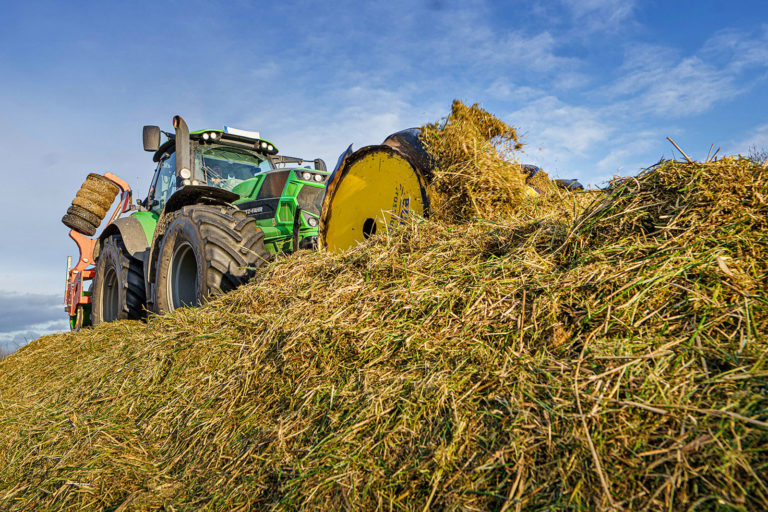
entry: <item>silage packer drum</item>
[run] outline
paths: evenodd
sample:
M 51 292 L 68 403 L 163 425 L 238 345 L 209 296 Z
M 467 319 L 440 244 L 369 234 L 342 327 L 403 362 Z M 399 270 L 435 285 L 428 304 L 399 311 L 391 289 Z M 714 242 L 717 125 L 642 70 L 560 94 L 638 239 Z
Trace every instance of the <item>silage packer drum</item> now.
M 392 134 L 380 145 L 367 146 L 353 152 L 351 145 L 340 158 L 329 180 L 323 203 L 320 221 L 319 240 L 321 248 L 333 251 L 342 251 L 378 233 L 386 232 L 408 223 L 413 218 L 426 218 L 429 214 L 429 199 L 427 193 L 427 185 L 432 176 L 432 165 L 431 160 L 419 137 L 420 129 L 414 128 Z
M 93 253 L 98 239 L 92 239 L 109 210 L 117 195 L 121 194 L 120 202 L 113 212 L 107 224 L 108 225 L 131 207 L 132 195 L 130 186 L 123 180 L 108 171 L 103 175 L 90 173 L 78 191 L 66 213 L 62 218 L 62 222 L 72 230 L 68 234 L 77 244 L 79 251 L 79 258 L 75 267 L 71 266 L 71 257 L 67 257 L 67 266 L 65 296 L 65 310 L 69 313 L 71 326 L 75 330 L 80 328 L 90 313 L 91 295 L 84 288 L 85 281 L 93 280 L 95 271 L 91 268 L 95 262 Z

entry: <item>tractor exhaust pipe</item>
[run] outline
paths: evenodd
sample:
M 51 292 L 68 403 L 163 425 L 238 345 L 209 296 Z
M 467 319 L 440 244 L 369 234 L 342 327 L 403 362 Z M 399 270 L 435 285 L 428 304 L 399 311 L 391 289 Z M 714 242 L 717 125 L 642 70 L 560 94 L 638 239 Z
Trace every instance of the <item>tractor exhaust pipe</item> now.
M 177 183 L 177 188 L 187 185 L 192 185 L 192 177 L 191 153 L 189 129 L 185 121 L 178 115 L 173 117 L 173 126 L 175 130 L 176 173 Z

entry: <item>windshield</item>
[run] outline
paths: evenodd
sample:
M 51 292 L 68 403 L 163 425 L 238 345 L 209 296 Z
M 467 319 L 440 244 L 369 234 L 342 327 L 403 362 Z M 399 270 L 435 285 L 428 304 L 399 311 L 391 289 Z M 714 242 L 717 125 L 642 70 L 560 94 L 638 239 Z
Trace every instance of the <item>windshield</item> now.
M 242 182 L 255 176 L 265 171 L 272 170 L 274 167 L 269 159 L 259 154 L 241 149 L 223 146 L 201 146 L 195 153 L 196 164 L 201 171 L 202 175 L 206 181 L 207 185 L 231 191 L 236 186 Z

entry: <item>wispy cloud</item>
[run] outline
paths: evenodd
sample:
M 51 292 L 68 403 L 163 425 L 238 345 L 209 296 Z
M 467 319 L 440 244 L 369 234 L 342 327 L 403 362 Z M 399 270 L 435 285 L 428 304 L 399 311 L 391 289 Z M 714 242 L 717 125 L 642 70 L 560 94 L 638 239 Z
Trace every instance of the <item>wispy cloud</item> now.
M 728 30 L 717 33 L 707 40 L 699 51 L 691 55 L 681 56 L 672 48 L 655 45 L 639 45 L 630 48 L 616 80 L 604 89 L 613 97 L 623 99 L 630 103 L 627 107 L 640 115 L 652 114 L 666 118 L 679 118 L 708 112 L 715 104 L 733 99 L 749 90 L 766 77 L 756 77 L 745 78 L 745 71 L 768 70 L 768 37 L 764 30 L 756 34 L 736 33 Z
M 6 291 L 0 291 L 0 353 L 8 354 L 29 342 L 43 335 L 61 331 L 68 328 L 68 318 L 63 309 L 62 299 L 61 295 L 49 294 L 19 293 Z
M 623 175 L 634 174 L 642 168 L 646 167 L 654 162 L 647 160 L 645 155 L 656 146 L 664 136 L 660 130 L 642 130 L 623 133 L 610 145 L 608 154 L 596 163 L 595 168 L 600 171 L 611 173 L 599 176 L 596 181 L 604 181 L 612 177 L 614 172 Z
M 26 329 L 33 325 L 57 321 L 67 317 L 63 309 L 63 297 L 55 294 L 43 294 L 21 293 L 5 291 L 0 291 L 0 333 L 6 333 Z
M 31 325 L 26 328 L 10 332 L 0 332 L 0 355 L 6 355 L 13 352 L 32 341 L 42 336 L 64 331 L 69 329 L 69 325 L 68 320 L 56 320 L 58 321 L 47 322 Z
M 714 103 L 737 94 L 739 90 L 734 81 L 734 76 L 726 69 L 719 69 L 696 56 L 692 56 L 676 59 L 670 49 L 644 45 L 631 51 L 622 68 L 621 76 L 606 88 L 611 96 L 623 99 L 631 103 L 629 107 L 639 115 L 653 114 L 668 117 L 681 117 L 707 111 Z
M 530 102 L 523 108 L 508 115 L 523 134 L 528 145 L 525 149 L 526 153 L 535 157 L 543 163 L 565 162 L 573 155 L 584 155 L 595 147 L 595 145 L 608 139 L 615 129 L 599 109 L 594 109 L 569 104 L 553 96 L 547 96 Z
M 626 30 L 626 25 L 632 17 L 638 3 L 634 0 L 560 0 L 569 9 L 573 17 L 573 23 L 587 33 L 601 31 L 616 32 L 620 30 Z
M 732 141 L 727 145 L 730 153 L 748 155 L 752 150 L 763 151 L 768 151 L 768 124 L 762 124 L 751 129 L 744 137 L 739 140 Z
M 760 30 L 751 33 L 732 29 L 724 29 L 712 36 L 704 45 L 702 52 L 705 56 L 716 62 L 723 62 L 733 72 L 739 72 L 751 67 L 768 67 L 768 24 L 763 24 Z

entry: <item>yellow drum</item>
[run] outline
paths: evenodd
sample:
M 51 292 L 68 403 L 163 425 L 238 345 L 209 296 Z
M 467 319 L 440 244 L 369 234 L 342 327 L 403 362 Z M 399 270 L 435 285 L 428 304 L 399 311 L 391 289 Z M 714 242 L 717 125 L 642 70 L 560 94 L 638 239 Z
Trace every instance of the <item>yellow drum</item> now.
M 364 147 L 349 156 L 330 178 L 322 209 L 319 232 L 320 246 L 332 251 L 341 251 L 353 246 L 374 234 L 389 231 L 408 223 L 412 217 L 425 217 L 428 212 L 428 201 L 424 178 L 409 162 L 403 154 L 388 146 L 381 145 Z

